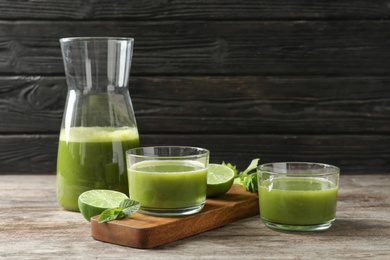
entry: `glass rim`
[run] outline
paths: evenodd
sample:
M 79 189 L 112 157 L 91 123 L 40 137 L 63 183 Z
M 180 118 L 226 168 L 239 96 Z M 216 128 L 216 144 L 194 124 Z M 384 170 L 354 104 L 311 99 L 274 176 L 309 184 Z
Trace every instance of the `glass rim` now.
M 95 37 L 94 36 L 90 37 L 67 37 L 61 38 L 58 40 L 62 43 L 71 42 L 81 41 L 79 42 L 86 41 L 109 41 L 107 40 L 116 41 L 122 41 L 133 42 L 134 40 L 134 38 L 128 37 L 109 37 L 99 36 Z
M 191 146 L 172 146 L 166 145 L 168 146 L 149 146 L 133 148 L 126 151 L 126 156 L 131 156 L 137 158 L 142 158 L 161 159 L 181 159 L 198 158 L 210 155 L 210 151 L 208 149 L 199 147 Z M 171 148 L 179 149 L 185 148 L 186 149 L 191 149 L 195 151 L 200 151 L 200 153 L 189 154 L 183 155 L 154 155 L 146 154 L 148 155 L 132 153 L 138 151 L 143 151 L 146 149 L 157 149 L 173 149 Z
M 262 164 L 257 167 L 257 172 L 261 171 L 275 176 L 280 175 L 286 176 L 303 177 L 312 177 L 325 176 L 337 174 L 340 174 L 340 168 L 336 166 L 330 164 L 313 162 L 306 162 L 292 161 L 289 161 L 285 162 L 273 162 Z M 325 170 L 325 171 L 318 173 L 291 173 L 265 169 L 263 168 L 277 164 L 281 164 L 302 165 L 311 165 L 322 166 L 322 168 L 317 168 Z

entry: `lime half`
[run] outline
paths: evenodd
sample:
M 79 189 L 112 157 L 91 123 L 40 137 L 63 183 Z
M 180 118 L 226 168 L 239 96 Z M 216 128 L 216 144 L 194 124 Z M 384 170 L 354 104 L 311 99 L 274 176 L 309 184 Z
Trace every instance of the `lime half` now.
M 119 207 L 120 203 L 124 200 L 128 198 L 126 194 L 117 191 L 107 190 L 102 190 L 98 189 L 96 190 L 90 190 L 83 193 L 79 196 L 78 201 L 79 210 L 86 220 L 90 221 L 91 217 L 101 214 L 105 210 L 109 208 L 114 208 Z
M 206 192 L 207 197 L 216 197 L 225 194 L 231 187 L 233 183 L 235 175 L 233 170 L 230 168 L 224 165 L 218 164 L 209 164 L 208 170 L 207 181 L 207 194 Z

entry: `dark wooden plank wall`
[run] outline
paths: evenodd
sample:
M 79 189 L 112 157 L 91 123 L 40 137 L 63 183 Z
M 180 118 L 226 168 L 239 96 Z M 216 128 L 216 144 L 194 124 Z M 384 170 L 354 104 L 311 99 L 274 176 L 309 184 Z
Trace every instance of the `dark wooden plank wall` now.
M 0 174 L 55 173 L 57 142 L 66 94 L 66 86 L 58 38 L 73 36 L 128 36 L 136 38 L 131 75 L 130 90 L 143 146 L 169 144 L 202 146 L 211 150 L 211 162 L 229 161 L 243 168 L 255 157 L 260 157 L 262 162 L 293 160 L 316 161 L 338 165 L 344 174 L 353 173 L 365 174 L 390 173 L 390 3 L 381 0 L 303 1 L 268 0 L 236 1 L 209 0 L 199 1 L 127 1 L 123 0 L 69 1 L 52 0 L 28 1 L 0 0 Z

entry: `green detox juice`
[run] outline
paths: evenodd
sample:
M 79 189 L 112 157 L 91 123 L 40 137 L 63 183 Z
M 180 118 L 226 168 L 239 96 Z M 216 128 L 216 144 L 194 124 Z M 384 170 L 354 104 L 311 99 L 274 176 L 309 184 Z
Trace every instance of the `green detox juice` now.
M 197 206 L 203 203 L 206 199 L 207 177 L 207 171 L 201 163 L 195 161 L 183 160 L 178 161 L 172 160 L 155 160 L 151 161 L 143 161 L 133 165 L 128 169 L 129 179 L 130 198 L 140 202 L 142 208 L 167 209 L 183 208 Z
M 312 225 L 326 223 L 335 219 L 338 189 L 332 182 L 319 178 L 309 178 L 301 177 L 297 178 L 293 177 L 289 178 L 281 177 L 271 180 L 264 180 L 259 186 L 259 192 L 260 214 L 263 219 L 272 223 L 288 225 Z
M 62 129 L 60 133 L 57 164 L 57 197 L 59 202 L 64 208 L 69 210 L 78 211 L 78 196 L 85 191 L 93 189 L 107 189 L 119 191 L 128 195 L 128 179 L 127 179 L 125 151 L 132 148 L 139 146 L 139 138 L 137 129 L 125 127 L 118 128 L 104 127 L 73 127 L 75 128 Z

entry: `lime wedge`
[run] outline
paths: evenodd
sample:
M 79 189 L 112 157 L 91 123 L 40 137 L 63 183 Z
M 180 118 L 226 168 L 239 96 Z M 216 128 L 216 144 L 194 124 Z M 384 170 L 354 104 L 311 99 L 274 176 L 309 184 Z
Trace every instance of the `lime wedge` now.
M 81 213 L 86 220 L 90 221 L 91 217 L 101 214 L 105 210 L 109 208 L 114 208 L 119 207 L 120 203 L 124 200 L 128 198 L 126 194 L 116 191 L 95 189 L 97 190 L 90 190 L 83 193 L 79 196 L 78 201 L 78 206 Z
M 207 194 L 206 192 L 207 197 L 216 197 L 225 194 L 231 187 L 233 183 L 235 175 L 233 170 L 230 168 L 224 165 L 218 164 L 209 164 L 208 170 L 207 181 Z

